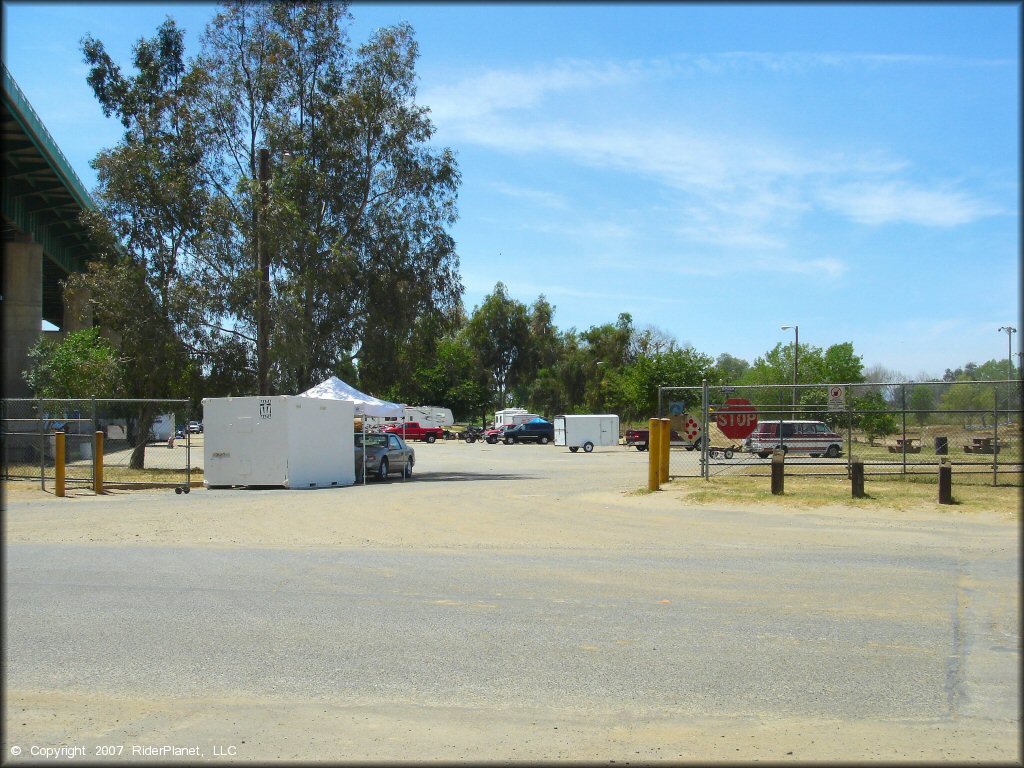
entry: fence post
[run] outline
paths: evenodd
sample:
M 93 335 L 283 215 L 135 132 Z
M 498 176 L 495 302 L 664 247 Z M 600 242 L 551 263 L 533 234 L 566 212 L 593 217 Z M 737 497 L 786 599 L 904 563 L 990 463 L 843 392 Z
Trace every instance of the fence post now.
M 864 485 L 864 465 L 862 457 L 852 461 L 852 498 L 865 498 Z
M 848 476 L 852 471 L 852 414 L 851 410 L 852 394 L 852 390 L 851 386 L 848 382 L 846 386 L 845 408 L 847 419 L 848 439 L 847 448 Z
M 45 454 L 46 444 L 45 423 L 42 400 L 41 398 L 37 400 L 37 407 L 39 419 L 39 425 L 38 429 L 40 442 L 39 448 L 40 460 L 40 474 L 41 490 L 45 491 Z
M 656 418 L 649 418 L 648 450 L 649 457 L 648 488 L 649 491 L 655 491 L 659 490 L 660 467 L 660 450 L 661 446 L 660 433 L 660 419 Z
M 701 472 L 706 480 L 710 480 L 710 474 L 708 462 L 708 447 L 710 426 L 709 425 L 709 397 L 708 382 L 706 378 L 702 378 L 702 423 L 701 434 L 699 438 L 701 443 Z
M 97 496 L 103 494 L 103 445 L 104 437 L 102 431 L 97 430 L 95 433 L 94 446 L 93 473 L 93 477 L 94 491 Z
M 93 431 L 99 431 L 98 419 L 98 415 L 96 403 L 96 397 L 91 397 L 92 405 L 92 417 Z M 95 484 L 95 459 L 92 465 L 91 471 L 93 474 L 92 480 Z M 94 444 L 93 448 L 95 448 Z
M 65 497 L 65 444 L 66 436 L 63 431 L 55 431 L 54 435 L 55 439 L 55 495 L 58 497 Z
M 993 450 L 993 486 L 998 486 L 998 459 L 999 451 L 998 428 L 998 396 L 997 387 L 993 387 L 994 399 L 994 437 L 993 441 L 994 445 Z
M 774 495 L 784 495 L 784 468 L 785 452 L 778 448 L 773 451 L 771 462 L 771 493 Z
M 951 488 L 952 476 L 952 467 L 947 459 L 940 462 L 938 473 L 938 504 L 953 504 Z
M 659 483 L 669 482 L 670 464 L 671 436 L 671 420 L 668 418 L 661 418 L 660 441 Z
M 901 399 L 902 421 L 902 447 L 901 451 L 902 457 L 902 474 L 906 475 L 906 461 L 907 441 L 906 418 L 906 384 L 901 382 Z

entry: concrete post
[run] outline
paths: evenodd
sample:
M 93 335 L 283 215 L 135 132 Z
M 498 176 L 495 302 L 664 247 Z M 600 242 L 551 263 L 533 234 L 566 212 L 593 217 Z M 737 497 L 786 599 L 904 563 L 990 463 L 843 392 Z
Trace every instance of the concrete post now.
M 852 493 L 852 498 L 865 498 L 864 485 L 864 464 L 863 459 L 858 457 L 853 459 L 851 467 Z
M 28 367 L 28 351 L 41 338 L 42 318 L 42 277 L 43 247 L 27 239 L 23 241 L 5 241 L 4 246 L 2 292 L 3 352 L 3 392 L 6 397 L 30 397 L 32 393 L 22 374 Z
M 780 449 L 776 449 L 773 453 L 771 461 L 771 493 L 774 495 L 784 495 L 784 468 L 785 452 Z
M 952 481 L 952 470 L 951 465 L 948 461 L 944 460 L 939 464 L 938 475 L 938 503 L 943 504 L 953 504 L 952 489 L 951 491 Z

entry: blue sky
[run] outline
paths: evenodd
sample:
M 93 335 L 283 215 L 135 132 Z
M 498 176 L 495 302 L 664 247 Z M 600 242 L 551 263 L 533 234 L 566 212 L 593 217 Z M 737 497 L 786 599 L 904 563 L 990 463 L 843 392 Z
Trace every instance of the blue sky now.
M 750 361 L 793 335 L 779 326 L 799 324 L 801 342 L 823 347 L 850 340 L 867 366 L 881 365 L 912 378 L 941 376 L 944 369 L 1006 356 L 1008 339 L 999 326 L 1020 326 L 1020 5 L 517 4 L 355 3 L 352 39 L 358 45 L 376 28 L 403 20 L 412 23 L 420 46 L 419 101 L 431 109 L 439 144 L 455 150 L 462 175 L 456 237 L 468 311 L 502 280 L 514 297 L 529 304 L 542 292 L 556 308 L 555 324 L 582 330 L 629 312 L 638 328 L 652 325 L 712 356 L 727 352 Z M 87 86 L 78 40 L 88 33 L 103 41 L 117 62 L 127 66 L 133 44 L 171 14 L 187 31 L 188 53 L 197 53 L 200 33 L 217 6 L 201 4 L 62 4 L 5 2 L 3 60 L 88 188 L 96 182 L 88 161 L 119 138 L 118 124 L 104 118 Z

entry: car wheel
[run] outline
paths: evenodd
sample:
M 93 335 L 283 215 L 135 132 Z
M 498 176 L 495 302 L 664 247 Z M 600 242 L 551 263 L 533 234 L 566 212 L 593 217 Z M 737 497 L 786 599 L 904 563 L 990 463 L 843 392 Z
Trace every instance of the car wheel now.
M 406 463 L 404 468 L 403 473 L 404 478 L 408 479 L 412 477 L 413 464 L 411 460 Z
M 584 452 L 589 453 L 593 451 L 594 446 L 592 442 L 588 441 L 584 443 L 583 448 Z
M 377 475 L 379 480 L 387 480 L 389 471 L 389 467 L 387 458 L 382 458 L 379 467 Z
M 487 444 L 493 445 L 497 443 L 497 438 L 493 436 L 491 436 L 486 439 Z
M 435 442 L 436 438 L 436 436 L 432 434 L 430 434 L 425 437 L 425 442 L 429 444 L 431 444 Z
M 569 448 L 570 452 L 575 453 L 578 451 L 578 446 L 570 446 Z
M 767 452 L 763 451 L 757 454 L 760 458 L 765 459 L 769 457 L 771 452 Z
M 840 449 L 838 445 L 833 444 L 829 446 L 825 454 L 826 458 L 837 458 L 840 453 Z
M 732 449 L 727 449 L 724 451 L 724 455 L 725 459 L 729 459 L 733 458 L 734 453 Z
M 504 440 L 505 445 L 512 445 L 514 441 L 514 439 L 510 437 L 505 437 Z
M 638 444 L 635 446 L 637 451 L 640 452 L 647 450 L 647 446 L 642 444 Z

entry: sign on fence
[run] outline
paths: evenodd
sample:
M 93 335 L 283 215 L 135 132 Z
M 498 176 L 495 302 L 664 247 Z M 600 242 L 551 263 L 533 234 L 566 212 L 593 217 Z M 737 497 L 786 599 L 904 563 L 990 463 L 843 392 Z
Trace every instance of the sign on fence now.
M 845 410 L 845 387 L 838 385 L 833 385 L 829 387 L 828 408 L 829 411 L 841 411 Z
M 748 400 L 739 398 L 730 398 L 717 413 L 717 426 L 726 437 L 733 439 L 743 439 L 750 435 L 756 427 L 758 421 L 757 410 Z

